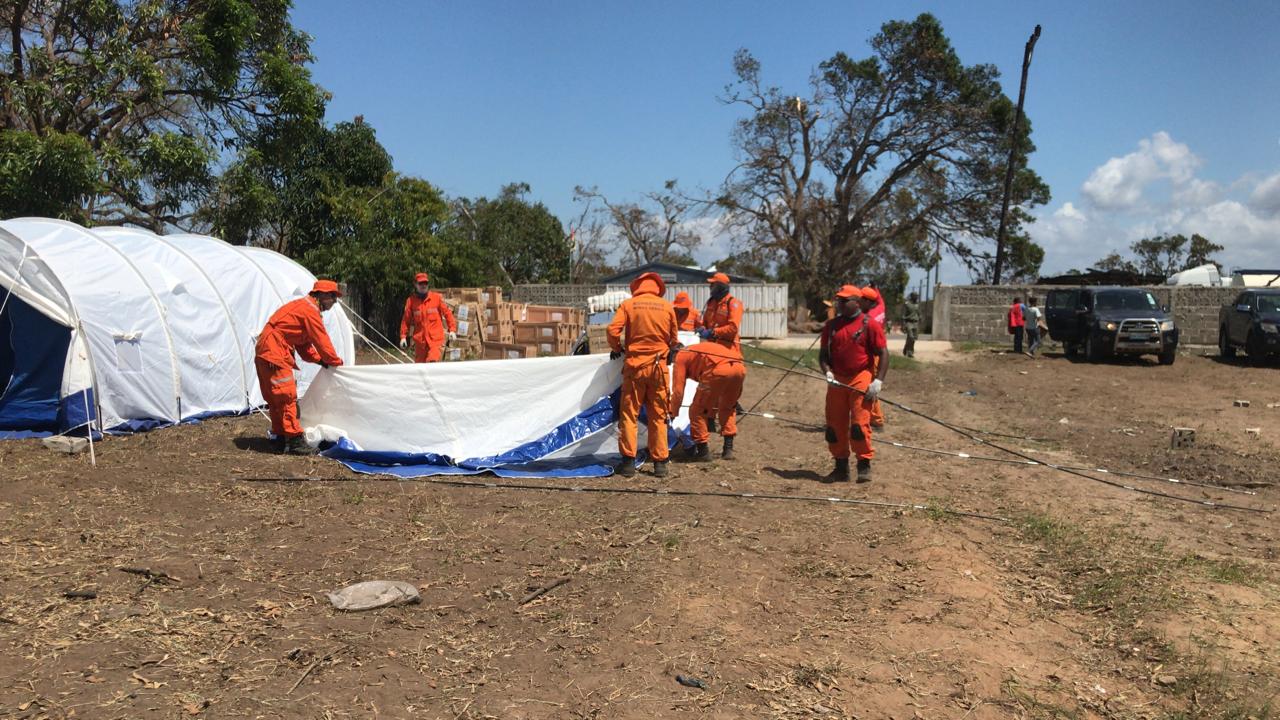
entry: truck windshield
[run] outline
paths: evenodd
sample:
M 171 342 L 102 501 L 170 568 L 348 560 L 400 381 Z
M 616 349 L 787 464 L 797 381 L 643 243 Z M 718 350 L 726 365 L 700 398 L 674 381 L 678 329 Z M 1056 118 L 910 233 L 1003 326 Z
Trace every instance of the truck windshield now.
M 1260 295 L 1258 298 L 1258 307 L 1260 313 L 1280 313 L 1280 296 L 1270 295 Z
M 1149 292 L 1137 290 L 1102 291 L 1096 295 L 1096 310 L 1154 310 L 1158 308 L 1158 304 L 1153 295 Z

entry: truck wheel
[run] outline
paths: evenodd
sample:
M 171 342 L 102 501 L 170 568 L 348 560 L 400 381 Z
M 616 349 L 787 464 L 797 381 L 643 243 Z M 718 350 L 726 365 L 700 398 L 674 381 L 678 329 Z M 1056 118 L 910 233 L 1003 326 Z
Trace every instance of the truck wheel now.
M 1072 342 L 1064 342 L 1063 345 L 1064 355 L 1068 358 L 1075 358 L 1078 353 L 1078 346 Z
M 1099 345 L 1094 336 L 1091 334 L 1086 338 L 1085 349 L 1085 353 L 1086 359 L 1090 362 L 1098 362 L 1102 360 L 1103 354 L 1102 348 Z
M 1223 327 L 1219 331 L 1218 345 L 1221 357 L 1225 359 L 1233 359 L 1236 355 L 1236 350 L 1234 346 L 1230 344 L 1227 328 Z
M 1251 331 L 1246 340 L 1245 350 L 1251 364 L 1257 366 L 1261 366 L 1265 364 L 1266 360 L 1266 353 L 1255 333 Z
M 1158 355 L 1158 361 L 1160 365 L 1172 365 L 1176 358 L 1176 347 L 1165 350 Z

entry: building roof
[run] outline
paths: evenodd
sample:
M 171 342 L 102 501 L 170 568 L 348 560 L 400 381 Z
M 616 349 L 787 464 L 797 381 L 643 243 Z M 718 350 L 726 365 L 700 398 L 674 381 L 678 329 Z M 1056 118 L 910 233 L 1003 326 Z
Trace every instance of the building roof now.
M 619 271 L 613 275 L 603 278 L 602 282 L 607 285 L 625 284 L 642 274 L 649 272 L 654 272 L 660 275 L 665 282 L 703 282 L 714 274 L 716 270 L 708 270 L 671 263 L 654 261 L 646 263 L 639 266 Z M 762 283 L 761 279 L 729 274 L 731 283 Z

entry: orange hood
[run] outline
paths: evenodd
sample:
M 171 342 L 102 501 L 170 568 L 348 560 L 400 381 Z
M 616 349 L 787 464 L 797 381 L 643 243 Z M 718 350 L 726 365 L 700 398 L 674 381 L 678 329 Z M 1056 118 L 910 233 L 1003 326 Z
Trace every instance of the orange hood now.
M 630 288 L 632 295 L 652 294 L 660 297 L 665 294 L 665 284 L 661 277 L 657 273 L 647 272 L 638 277 L 630 283 Z

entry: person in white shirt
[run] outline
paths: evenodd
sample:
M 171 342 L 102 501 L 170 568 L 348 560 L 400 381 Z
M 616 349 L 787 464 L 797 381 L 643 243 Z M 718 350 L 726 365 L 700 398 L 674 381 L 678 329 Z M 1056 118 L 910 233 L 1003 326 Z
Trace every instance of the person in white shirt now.
M 1025 354 L 1029 357 L 1034 357 L 1035 353 L 1041 342 L 1041 334 L 1044 327 L 1043 313 L 1037 304 L 1038 300 L 1034 297 L 1028 297 L 1025 316 L 1025 331 L 1027 342 L 1027 350 Z

